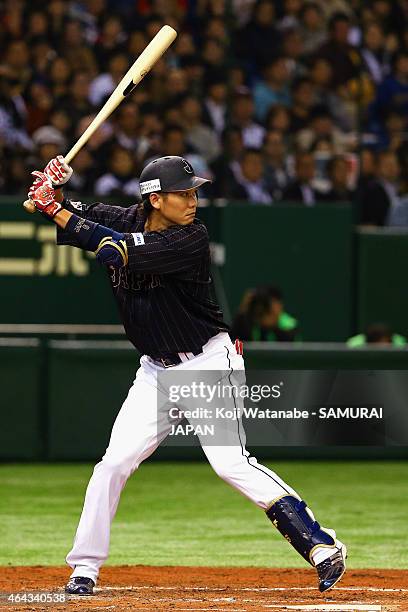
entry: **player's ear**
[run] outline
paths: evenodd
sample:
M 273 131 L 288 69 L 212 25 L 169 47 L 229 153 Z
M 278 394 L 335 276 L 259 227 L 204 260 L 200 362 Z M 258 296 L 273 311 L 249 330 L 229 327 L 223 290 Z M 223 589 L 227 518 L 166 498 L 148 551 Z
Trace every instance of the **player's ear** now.
M 160 205 L 161 199 L 160 195 L 157 193 L 151 193 L 149 196 L 151 206 L 155 209 L 160 209 Z

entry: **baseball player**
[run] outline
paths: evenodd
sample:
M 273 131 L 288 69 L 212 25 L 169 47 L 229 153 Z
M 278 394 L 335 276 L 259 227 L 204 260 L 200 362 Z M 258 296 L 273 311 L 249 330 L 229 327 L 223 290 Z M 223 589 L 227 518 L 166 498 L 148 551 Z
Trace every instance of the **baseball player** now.
M 171 423 L 162 407 L 157 381 L 162 372 L 171 371 L 172 375 L 191 371 L 244 372 L 244 364 L 239 342 L 232 344 L 220 310 L 212 296 L 209 243 L 206 227 L 196 218 L 197 189 L 208 180 L 196 176 L 190 162 L 178 156 L 163 157 L 150 162 L 140 174 L 140 188 L 144 203 L 126 208 L 99 203 L 88 206 L 63 198 L 61 186 L 68 181 L 73 172 L 61 155 L 49 162 L 44 172 L 34 171 L 35 180 L 28 194 L 37 209 L 58 226 L 56 241 L 94 252 L 99 263 L 106 267 L 127 337 L 142 355 L 136 377 L 114 423 L 108 447 L 102 459 L 95 467 L 87 489 L 82 513 L 73 546 L 66 559 L 73 570 L 65 591 L 71 594 L 92 595 L 101 567 L 108 555 L 111 524 L 127 479 L 154 451 L 171 430 Z M 206 457 L 217 474 L 263 510 L 278 530 L 305 560 L 317 569 L 320 592 L 325 592 L 338 582 L 345 570 L 346 547 L 337 539 L 334 531 L 320 526 L 304 500 L 275 473 L 262 465 L 246 450 L 242 425 L 237 417 L 236 439 L 227 445 L 202 444 Z

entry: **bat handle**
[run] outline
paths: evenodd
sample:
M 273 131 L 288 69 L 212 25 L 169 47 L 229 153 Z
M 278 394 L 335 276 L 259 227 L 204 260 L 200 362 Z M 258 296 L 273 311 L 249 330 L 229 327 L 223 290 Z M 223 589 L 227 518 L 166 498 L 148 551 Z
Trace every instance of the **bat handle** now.
M 29 213 L 34 213 L 36 210 L 35 204 L 30 200 L 26 200 L 23 204 L 23 206 L 26 212 Z

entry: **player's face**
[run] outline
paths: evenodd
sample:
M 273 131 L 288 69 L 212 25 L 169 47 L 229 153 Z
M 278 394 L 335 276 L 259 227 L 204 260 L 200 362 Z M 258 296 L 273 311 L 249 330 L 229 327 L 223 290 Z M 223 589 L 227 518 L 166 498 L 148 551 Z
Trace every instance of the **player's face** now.
M 195 217 L 197 205 L 197 189 L 192 189 L 190 190 L 166 193 L 160 198 L 160 207 L 159 209 L 164 221 L 170 225 L 187 225 L 192 223 Z

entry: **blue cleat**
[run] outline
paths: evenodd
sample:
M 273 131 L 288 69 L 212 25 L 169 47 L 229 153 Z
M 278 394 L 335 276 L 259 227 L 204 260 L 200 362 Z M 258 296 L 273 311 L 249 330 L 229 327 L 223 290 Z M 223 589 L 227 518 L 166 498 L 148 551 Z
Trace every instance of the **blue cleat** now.
M 342 577 L 346 571 L 345 560 L 347 556 L 346 548 L 343 544 L 342 547 L 331 556 L 316 566 L 319 580 L 319 591 L 323 593 L 334 587 Z
M 74 595 L 92 595 L 95 584 L 93 580 L 87 577 L 74 577 L 70 579 L 65 588 L 65 592 Z

